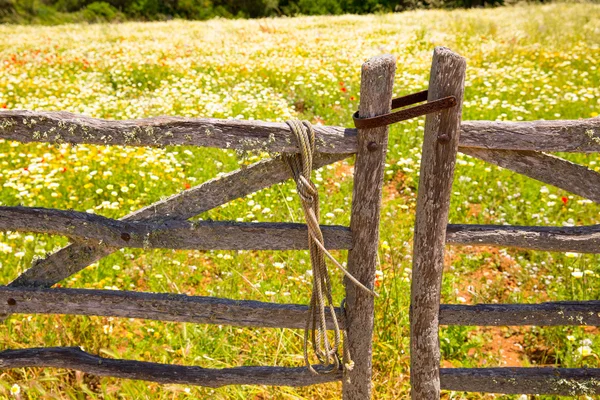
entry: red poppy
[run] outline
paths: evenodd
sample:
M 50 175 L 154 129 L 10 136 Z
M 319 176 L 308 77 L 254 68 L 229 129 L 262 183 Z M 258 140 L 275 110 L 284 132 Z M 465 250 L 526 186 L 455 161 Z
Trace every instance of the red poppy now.
M 190 189 L 191 187 L 191 185 L 187 182 L 184 183 L 184 188 L 186 189 Z
M 353 101 L 355 101 L 356 100 L 354 96 L 350 96 L 350 100 Z
M 61 173 L 62 171 L 63 173 L 67 171 L 67 168 L 66 167 L 62 167 L 61 169 Z
M 562 201 L 564 205 L 566 205 L 568 201 L 568 198 L 564 196 L 562 198 L 561 196 L 561 201 Z
M 345 87 L 341 87 L 341 89 L 340 90 L 345 93 L 346 91 L 347 93 L 347 89 Z
M 4 109 L 8 108 L 7 107 L 7 104 L 3 104 L 0 106 Z

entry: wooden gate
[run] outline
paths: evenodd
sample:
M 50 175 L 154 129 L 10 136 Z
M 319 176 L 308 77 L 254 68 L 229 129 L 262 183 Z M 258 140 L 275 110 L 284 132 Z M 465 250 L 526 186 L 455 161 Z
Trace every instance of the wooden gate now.
M 208 297 L 120 291 L 50 288 L 55 284 L 123 247 L 211 250 L 299 250 L 308 248 L 306 224 L 285 223 L 191 222 L 187 220 L 203 212 L 290 178 L 288 167 L 279 156 L 211 180 L 116 220 L 88 213 L 53 209 L 14 207 L 0 207 L 0 230 L 64 235 L 72 239 L 72 243 L 35 264 L 7 286 L 0 287 L 0 314 L 27 313 L 89 315 L 242 326 L 304 329 L 309 307 L 304 305 L 241 301 Z M 371 395 L 371 364 L 374 303 L 372 296 L 347 283 L 345 316 L 348 346 L 356 363 L 353 369 L 327 374 L 313 374 L 305 367 L 294 368 L 251 366 L 217 369 L 102 358 L 85 352 L 76 347 L 6 350 L 0 353 L 0 368 L 51 367 L 75 369 L 97 375 L 214 387 L 237 384 L 304 386 L 343 379 L 344 399 L 368 399 Z M 298 153 L 297 141 L 285 123 L 163 117 L 130 121 L 107 121 L 61 112 L 2 111 L 0 115 L 0 138 L 24 142 L 36 142 L 139 146 L 189 145 L 232 149 Z M 348 271 L 366 286 L 372 289 L 375 278 L 383 172 L 387 147 L 388 127 L 360 130 L 316 125 L 317 145 L 314 169 L 356 154 L 351 222 L 350 226 L 322 226 L 326 248 L 331 249 L 349 249 Z M 373 117 L 390 112 L 396 62 L 393 56 L 383 55 L 365 62 L 362 67 L 360 117 Z
M 591 395 L 600 393 L 600 369 L 532 368 L 440 368 L 439 325 L 465 325 L 476 326 L 529 325 L 547 326 L 566 325 L 600 325 L 600 301 L 570 302 L 556 302 L 537 304 L 486 304 L 470 305 L 440 304 L 440 295 L 445 245 L 498 246 L 547 251 L 600 253 L 600 226 L 558 227 L 473 225 L 448 225 L 448 212 L 457 150 L 600 203 L 600 174 L 588 168 L 543 152 L 600 152 L 600 119 L 568 121 L 498 122 L 480 121 L 460 122 L 461 107 L 426 117 L 415 228 L 411 297 L 411 374 L 412 400 L 437 400 L 440 396 L 440 388 L 445 390 L 521 394 Z M 429 91 L 441 95 L 452 95 L 462 100 L 465 63 L 458 55 L 444 55 L 444 51 L 435 51 Z

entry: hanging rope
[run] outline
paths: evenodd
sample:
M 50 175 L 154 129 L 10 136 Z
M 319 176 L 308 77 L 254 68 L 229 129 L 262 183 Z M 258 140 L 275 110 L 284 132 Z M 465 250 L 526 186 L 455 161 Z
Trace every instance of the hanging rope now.
M 319 226 L 320 214 L 318 191 L 315 185 L 311 180 L 311 175 L 315 150 L 315 135 L 312 125 L 307 121 L 290 120 L 286 122 L 296 137 L 301 153 L 284 154 L 283 159 L 291 169 L 302 205 L 308 229 L 308 243 L 313 275 L 313 286 L 308 317 L 306 323 L 304 335 L 304 357 L 305 363 L 309 370 L 315 374 L 319 373 L 311 365 L 309 355 L 309 337 L 314 352 L 321 365 L 325 367 L 323 373 L 334 372 L 340 368 L 340 361 L 338 353 L 340 342 L 340 330 L 332 298 L 331 284 L 325 260 L 325 255 L 357 286 L 372 295 L 378 295 L 363 285 L 346 270 L 325 248 L 323 235 Z M 351 359 L 347 345 L 344 345 L 343 364 L 345 368 L 352 369 L 353 363 Z M 334 339 L 332 343 L 328 337 L 326 323 L 328 313 L 333 323 Z M 343 300 L 341 318 L 345 323 L 345 302 Z M 346 331 L 343 338 L 346 344 Z

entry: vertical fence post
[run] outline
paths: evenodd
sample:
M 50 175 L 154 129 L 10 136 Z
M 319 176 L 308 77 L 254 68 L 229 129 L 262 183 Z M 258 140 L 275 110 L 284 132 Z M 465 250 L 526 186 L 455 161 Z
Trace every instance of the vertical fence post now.
M 353 235 L 353 246 L 348 255 L 348 269 L 350 273 L 369 288 L 373 288 L 376 269 L 382 185 L 388 137 L 388 126 L 358 131 L 358 145 L 354 171 L 353 195 L 350 227 Z M 346 281 L 346 299 L 348 343 L 343 344 L 349 347 L 355 365 L 352 371 L 345 371 L 343 383 L 343 399 L 348 400 L 367 400 L 371 398 L 372 342 L 374 311 L 374 300 L 372 296 L 362 291 L 350 282 Z M 362 65 L 359 116 L 363 118 L 376 116 L 390 112 L 391 107 L 392 91 L 396 65 L 395 58 L 391 55 L 382 55 L 370 59 Z
M 419 183 L 414 237 L 410 319 L 411 327 L 411 395 L 413 400 L 440 400 L 439 366 L 440 360 L 438 316 L 444 256 L 445 237 L 456 156 L 458 148 L 466 64 L 465 59 L 446 48 L 439 47 L 434 50 L 429 87 L 428 102 L 447 96 L 456 96 L 457 106 L 426 117 Z

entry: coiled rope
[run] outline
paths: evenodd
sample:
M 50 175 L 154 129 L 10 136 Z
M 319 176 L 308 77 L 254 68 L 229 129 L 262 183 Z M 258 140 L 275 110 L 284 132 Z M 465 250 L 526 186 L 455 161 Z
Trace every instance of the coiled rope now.
M 304 335 L 304 358 L 307 368 L 315 374 L 334 372 L 340 368 L 340 359 L 338 353 L 340 342 L 340 329 L 334 307 L 331 291 L 331 283 L 325 260 L 325 255 L 357 286 L 372 295 L 377 296 L 375 292 L 363 285 L 346 270 L 325 248 L 323 235 L 319 225 L 320 213 L 318 190 L 311 180 L 311 174 L 313 167 L 313 158 L 315 151 L 315 134 L 312 126 L 308 121 L 290 120 L 285 122 L 296 137 L 301 153 L 283 154 L 283 159 L 291 169 L 302 205 L 308 229 L 308 243 L 313 275 L 313 285 L 308 317 L 306 323 Z M 321 365 L 325 367 L 322 372 L 318 372 L 312 367 L 309 356 L 309 337 L 314 352 Z M 347 344 L 346 344 L 343 351 L 343 367 L 351 370 L 353 365 Z M 332 344 L 328 336 L 326 323 L 327 313 L 333 323 L 334 339 Z M 345 323 L 345 300 L 341 307 L 341 319 Z M 343 341 L 347 343 L 346 331 L 343 331 Z

